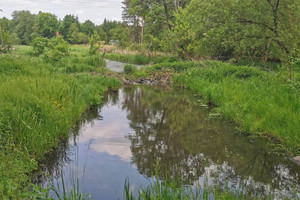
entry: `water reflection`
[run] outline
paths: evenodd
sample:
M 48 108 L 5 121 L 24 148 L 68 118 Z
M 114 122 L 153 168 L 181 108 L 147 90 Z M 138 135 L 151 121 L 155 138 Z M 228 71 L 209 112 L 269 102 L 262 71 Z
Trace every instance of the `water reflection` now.
M 161 180 L 165 177 L 167 172 L 169 177 L 180 177 L 185 184 L 202 183 L 204 179 L 204 174 L 209 178 L 209 182 L 221 184 L 227 181 L 233 186 L 242 182 L 246 182 L 250 189 L 265 191 L 268 189 L 267 184 L 284 193 L 290 191 L 299 186 L 300 180 L 299 176 L 300 168 L 290 161 L 272 151 L 272 146 L 268 145 L 263 139 L 254 139 L 238 133 L 234 125 L 221 119 L 210 119 L 208 110 L 201 107 L 196 98 L 184 92 L 169 91 L 147 87 L 125 87 L 117 93 L 110 93 L 106 98 L 106 103 L 99 109 L 93 110 L 78 127 L 80 127 L 73 138 L 69 141 L 69 145 L 64 145 L 62 154 L 64 166 L 63 170 L 65 174 L 70 174 L 71 169 L 70 165 L 76 164 L 79 181 L 84 183 L 83 190 L 98 198 L 109 199 L 123 198 L 123 183 L 127 176 L 133 185 L 147 185 L 147 178 L 152 175 L 158 163 L 161 170 Z
M 223 120 L 219 119 L 209 119 L 207 110 L 200 107 L 196 100 L 187 95 L 151 89 L 144 89 L 125 88 L 126 97 L 122 107 L 128 112 L 128 119 L 130 119 L 130 126 L 135 130 L 135 134 L 130 136 L 131 144 L 131 149 L 133 156 L 133 162 L 137 165 L 140 172 L 149 176 L 153 170 L 152 166 L 159 160 L 159 165 L 167 170 L 170 175 L 174 176 L 179 174 L 187 182 L 194 181 L 206 171 L 206 167 L 213 165 L 223 166 L 225 164 L 235 169 L 234 170 L 233 176 L 240 175 L 246 178 L 250 176 L 255 180 L 264 183 L 272 183 L 273 187 L 292 186 L 299 183 L 299 168 L 291 163 L 289 160 L 276 155 L 263 139 L 252 139 L 238 133 L 234 126 Z

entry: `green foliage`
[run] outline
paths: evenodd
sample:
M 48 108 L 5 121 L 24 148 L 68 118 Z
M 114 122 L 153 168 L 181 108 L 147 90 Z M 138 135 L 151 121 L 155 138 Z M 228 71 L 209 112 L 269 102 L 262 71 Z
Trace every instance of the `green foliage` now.
M 137 69 L 136 67 L 129 64 L 126 64 L 124 68 L 124 73 L 126 74 L 130 74 L 134 73 Z
M 148 56 L 139 54 L 133 54 L 135 55 L 127 54 L 108 53 L 104 56 L 108 59 L 121 62 L 133 64 L 142 65 L 153 63 L 155 64 L 157 63 L 170 62 L 175 62 L 179 59 L 173 57 L 167 56 L 154 56 L 150 58 Z
M 15 11 L 12 13 L 13 21 L 14 31 L 20 39 L 20 43 L 22 44 L 26 44 L 26 45 L 30 44 L 32 40 L 32 36 L 35 19 L 35 15 L 32 14 L 28 11 Z
M 61 59 L 64 57 L 69 55 L 69 46 L 67 42 L 60 36 L 56 36 L 58 37 L 51 38 L 51 39 L 40 37 L 35 38 L 32 43 L 32 45 L 33 49 L 32 54 L 37 56 L 42 55 L 43 55 L 46 60 L 49 61 L 56 61 Z
M 32 41 L 31 46 L 33 47 L 33 51 L 32 54 L 34 55 L 38 55 L 36 56 L 43 54 L 46 48 L 48 47 L 49 39 L 41 37 L 37 37 Z
M 50 13 L 47 13 L 39 12 L 35 19 L 33 30 L 35 31 L 32 34 L 33 38 L 40 36 L 40 37 L 51 38 L 55 36 L 58 29 L 59 22 L 58 21 L 56 16 Z
M 261 1 L 255 0 L 247 1 L 241 0 L 237 2 L 231 0 L 210 2 L 212 1 L 193 0 L 186 8 L 176 15 L 176 21 L 173 31 L 171 32 L 173 44 L 173 48 L 178 48 L 177 53 L 181 56 L 187 58 L 197 58 L 206 57 L 215 58 L 223 60 L 234 58 L 248 57 L 261 60 L 276 59 L 286 60 L 288 56 L 292 51 L 293 46 L 299 47 L 299 35 L 295 28 L 299 26 L 299 15 L 300 5 L 293 0 L 285 1 Z
M 94 34 L 95 30 L 95 24 L 89 20 L 87 20 L 81 25 L 80 30 L 80 31 L 89 36 L 92 36 Z
M 101 39 L 97 33 L 96 32 L 91 36 L 90 43 L 90 47 L 89 54 L 91 55 L 95 55 L 99 50 L 102 44 L 101 43 Z
M 121 23 L 116 21 L 111 21 L 104 19 L 104 20 L 103 24 L 99 26 L 99 28 L 98 33 L 101 39 L 101 40 L 106 42 L 106 44 L 110 44 L 109 43 L 112 38 L 111 37 L 111 30 L 119 26 L 120 26 Z M 100 33 L 103 31 L 105 33 Z
M 16 39 L 9 29 L 10 23 L 8 19 L 4 18 L 0 19 L 0 52 L 2 53 L 6 53 L 11 51 L 12 47 L 12 45 L 16 43 Z
M 59 27 L 59 33 L 63 36 L 66 41 L 68 41 L 75 42 L 71 40 L 70 39 L 70 35 L 72 39 L 72 36 L 73 32 L 75 28 L 79 29 L 78 24 L 79 24 L 78 17 L 76 17 L 73 15 L 66 15 L 62 21 Z M 77 27 L 70 28 L 75 25 L 77 25 Z M 78 30 L 77 31 L 78 33 Z
M 78 39 L 77 43 L 80 44 L 88 44 L 89 42 L 89 37 L 83 33 L 78 33 Z
M 78 44 L 79 42 L 79 29 L 78 24 L 74 23 L 73 23 L 70 28 L 68 36 L 68 41 L 69 39 L 70 43 L 74 44 Z M 81 36 L 82 38 L 82 35 Z
M 110 31 L 111 35 L 111 39 L 116 41 L 117 45 L 122 49 L 130 45 L 130 35 L 129 28 L 124 26 L 125 27 L 120 26 L 115 28 Z
M 46 60 L 53 61 L 57 61 L 69 55 L 69 45 L 62 37 L 58 36 L 53 38 L 52 38 L 49 40 L 48 47 L 47 51 L 44 54 Z

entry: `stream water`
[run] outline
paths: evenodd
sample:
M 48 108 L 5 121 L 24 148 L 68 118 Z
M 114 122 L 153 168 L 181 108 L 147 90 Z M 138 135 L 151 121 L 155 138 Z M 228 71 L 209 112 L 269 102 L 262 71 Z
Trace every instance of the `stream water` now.
M 62 181 L 61 175 L 63 174 L 65 185 L 68 189 L 78 181 L 80 186 L 80 190 L 92 195 L 92 199 L 123 199 L 124 182 L 128 177 L 132 189 L 149 185 L 149 180 L 158 165 L 161 170 L 160 179 L 164 178 L 167 173 L 170 178 L 180 177 L 184 184 L 203 184 L 207 178 L 208 183 L 221 185 L 227 183 L 233 187 L 242 184 L 246 184 L 248 189 L 260 192 L 275 191 L 278 196 L 291 194 L 295 188 L 299 188 L 300 180 L 300 167 L 284 156 L 277 153 L 272 145 L 260 138 L 255 138 L 239 133 L 235 125 L 219 118 L 212 117 L 208 108 L 202 106 L 197 97 L 183 91 L 175 91 L 158 88 L 142 86 L 123 87 L 117 92 L 111 92 L 105 96 L 103 105 L 87 112 L 80 123 L 74 129 L 68 142 L 62 145 L 55 155 L 50 157 L 45 165 L 44 170 L 49 176 L 44 177 L 45 184 L 51 182 L 56 185 Z

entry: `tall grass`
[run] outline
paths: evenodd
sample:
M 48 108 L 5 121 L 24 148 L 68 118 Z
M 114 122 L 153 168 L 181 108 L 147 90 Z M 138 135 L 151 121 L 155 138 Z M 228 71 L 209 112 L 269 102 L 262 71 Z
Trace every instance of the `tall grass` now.
M 38 169 L 38 161 L 43 158 L 45 154 L 51 151 L 53 147 L 57 146 L 59 141 L 68 139 L 70 129 L 88 107 L 98 105 L 101 100 L 103 93 L 110 88 L 116 88 L 120 86 L 117 80 L 103 76 L 94 76 L 88 73 L 82 73 L 90 71 L 85 69 L 92 68 L 95 72 L 105 62 L 97 57 L 88 57 L 86 56 L 74 57 L 55 63 L 45 63 L 41 58 L 26 57 L 23 52 L 19 54 L 0 56 L 0 161 L 0 198 L 5 199 L 18 199 L 23 192 L 30 190 L 30 176 L 33 170 Z M 73 65 L 82 65 L 84 70 L 79 70 L 69 71 L 67 68 Z
M 105 56 L 107 59 L 121 62 L 125 63 L 141 65 L 162 63 L 165 62 L 173 62 L 177 61 L 177 58 L 168 56 L 157 56 L 151 57 L 151 58 L 145 55 L 139 54 L 132 55 L 130 54 L 123 54 L 111 53 L 107 53 Z

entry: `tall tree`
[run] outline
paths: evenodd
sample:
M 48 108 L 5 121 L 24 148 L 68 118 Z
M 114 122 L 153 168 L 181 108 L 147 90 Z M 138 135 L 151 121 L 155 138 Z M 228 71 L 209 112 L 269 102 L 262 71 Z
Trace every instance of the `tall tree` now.
M 79 40 L 79 27 L 77 23 L 73 23 L 70 28 L 68 32 L 69 32 L 68 39 L 70 43 L 77 44 Z
M 130 27 L 133 38 L 133 42 L 138 42 L 141 44 L 145 42 L 148 48 L 157 48 L 161 44 L 158 44 L 162 42 L 162 38 L 165 37 L 166 30 L 171 30 L 173 23 L 175 19 L 174 15 L 178 10 L 179 7 L 184 7 L 191 1 L 189 0 L 130 0 L 123 0 L 123 11 L 122 15 L 123 21 L 127 23 Z
M 92 36 L 94 34 L 95 28 L 96 28 L 94 23 L 89 20 L 86 20 L 81 26 L 81 27 L 80 31 L 84 33 L 89 36 Z
M 62 36 L 63 36 L 65 40 L 70 41 L 70 40 L 69 36 L 73 33 L 70 33 L 71 26 L 74 24 L 77 24 L 77 26 L 79 25 L 79 21 L 77 15 L 76 17 L 73 15 L 66 15 L 62 21 L 59 27 L 59 31 Z
M 10 29 L 11 25 L 11 21 L 6 18 L 1 18 L 0 21 L 0 52 L 5 53 L 10 51 L 12 47 L 12 45 L 16 43 L 16 39 L 15 36 Z
M 119 26 L 111 30 L 111 35 L 113 40 L 117 41 L 118 46 L 122 48 L 123 49 L 128 46 L 129 46 L 130 42 L 130 33 L 129 28 L 125 25 L 121 26 Z
M 35 15 L 32 14 L 28 11 L 15 11 L 12 13 L 13 21 L 14 31 L 18 36 L 20 39 L 21 44 L 30 44 L 30 43 L 32 39 L 31 34 L 32 34 L 35 20 Z
M 121 7 L 123 8 L 122 14 L 122 18 L 125 23 L 130 26 L 131 35 L 132 37 L 132 41 L 135 43 L 139 43 L 140 39 L 140 32 L 141 30 L 140 25 L 140 21 L 139 17 L 131 13 L 130 10 L 131 0 L 126 0 L 121 3 L 125 6 Z
M 222 0 L 211 1 L 207 0 L 193 0 L 186 8 L 176 15 L 176 25 L 172 31 L 173 35 L 172 39 L 176 45 L 172 47 L 183 57 L 201 57 L 206 56 L 221 59 L 229 59 L 233 57 L 238 59 L 243 57 L 260 59 L 262 60 L 275 59 L 286 60 L 289 56 L 293 49 L 299 49 L 299 25 L 300 21 L 299 14 L 300 12 L 299 1 L 295 0 Z
M 98 29 L 102 29 L 105 32 L 106 36 L 106 43 L 110 43 L 109 42 L 111 39 L 111 30 L 119 26 L 122 23 L 115 21 L 111 21 L 104 19 L 104 20 L 103 24 L 98 27 Z
M 35 20 L 34 27 L 34 31 L 32 36 L 35 37 L 39 36 L 44 37 L 51 38 L 55 36 L 58 29 L 59 22 L 58 21 L 56 16 L 50 13 L 47 13 L 39 12 Z

